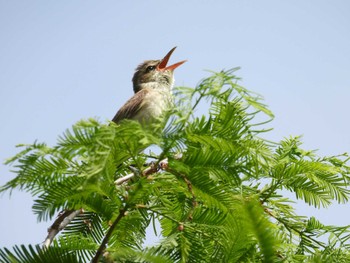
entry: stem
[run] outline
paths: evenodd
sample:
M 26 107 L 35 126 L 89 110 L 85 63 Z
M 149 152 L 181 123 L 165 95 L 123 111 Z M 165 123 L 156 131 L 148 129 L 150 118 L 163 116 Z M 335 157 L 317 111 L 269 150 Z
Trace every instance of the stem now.
M 282 181 L 282 179 L 278 179 L 275 184 L 273 184 L 270 188 L 266 189 L 267 190 L 263 192 L 269 191 L 269 192 L 265 197 L 262 201 L 261 199 L 261 204 L 264 204 L 272 195 L 275 191 L 280 185 L 280 184 Z
M 199 91 L 200 96 L 199 97 L 196 101 L 192 108 L 192 113 L 198 105 L 201 100 L 202 99 L 204 94 L 203 94 L 200 92 Z
M 189 191 L 192 197 L 192 206 L 189 210 L 188 215 L 186 220 L 192 221 L 193 217 L 193 213 L 195 208 L 197 207 L 198 203 L 194 192 L 192 183 L 191 182 L 187 177 L 186 175 L 179 173 L 174 170 L 171 169 L 171 168 L 167 170 L 169 171 L 176 176 L 182 178 L 186 184 Z
M 192 206 L 190 210 L 189 211 L 187 218 L 188 220 L 192 221 L 193 217 L 193 212 L 195 208 L 198 204 L 196 200 L 196 197 L 194 193 L 192 184 L 188 178 L 184 175 L 182 176 L 184 180 L 187 185 L 189 191 L 192 196 Z
M 307 237 L 308 238 L 317 244 L 325 249 L 328 247 L 321 242 L 315 239 L 310 236 L 307 235 L 304 231 L 300 230 L 293 226 L 288 224 L 288 222 L 286 222 L 281 218 L 272 214 L 266 207 L 264 210 L 264 211 L 273 218 L 277 220 L 278 222 L 282 223 L 287 230 L 293 235 L 292 231 L 291 230 L 295 231 L 299 236 L 302 240 L 303 237 Z
M 91 263 L 98 263 L 98 261 L 104 250 L 105 249 L 110 237 L 114 230 L 117 225 L 121 219 L 125 216 L 125 212 L 127 211 L 127 206 L 126 206 L 121 210 L 120 211 L 118 216 L 115 220 L 109 229 L 104 238 L 93 259 L 92 259 Z
M 276 180 L 276 183 L 269 188 L 264 191 L 265 192 L 270 191 L 261 202 L 261 204 L 264 204 L 272 195 L 275 191 L 280 185 L 283 181 L 283 176 L 279 177 L 281 178 L 273 178 L 273 180 Z M 286 165 L 284 165 L 283 170 L 282 168 L 281 174 L 283 174 L 286 168 Z

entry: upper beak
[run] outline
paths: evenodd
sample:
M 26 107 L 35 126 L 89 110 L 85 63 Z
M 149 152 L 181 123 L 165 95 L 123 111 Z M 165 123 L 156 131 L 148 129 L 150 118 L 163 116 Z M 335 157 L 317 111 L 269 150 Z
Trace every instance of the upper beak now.
M 162 70 L 160 71 L 169 70 L 174 70 L 179 66 L 186 62 L 186 60 L 182 61 L 179 62 L 169 66 L 167 66 L 168 60 L 169 62 L 170 57 L 175 49 L 177 48 L 175 47 L 171 49 L 161 61 L 157 67 L 157 70 Z

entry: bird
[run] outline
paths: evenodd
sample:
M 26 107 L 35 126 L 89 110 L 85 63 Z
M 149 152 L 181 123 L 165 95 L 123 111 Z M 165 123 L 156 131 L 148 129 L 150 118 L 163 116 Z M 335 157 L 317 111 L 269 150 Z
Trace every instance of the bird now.
M 169 60 L 176 47 L 173 47 L 161 60 L 147 60 L 137 66 L 132 79 L 134 95 L 121 107 L 115 115 L 112 121 L 118 124 L 123 120 L 128 119 L 137 121 L 144 125 L 150 124 L 156 121 L 172 104 L 172 88 L 174 84 L 174 70 L 187 61 L 184 60 L 171 65 L 167 66 Z

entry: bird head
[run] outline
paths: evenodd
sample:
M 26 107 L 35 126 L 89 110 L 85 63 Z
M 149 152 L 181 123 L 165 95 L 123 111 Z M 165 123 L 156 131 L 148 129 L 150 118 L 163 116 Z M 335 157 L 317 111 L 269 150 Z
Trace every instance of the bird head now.
M 135 93 L 145 88 L 151 88 L 158 89 L 156 88 L 167 89 L 171 89 L 173 85 L 174 81 L 173 71 L 179 66 L 187 61 L 185 60 L 179 62 L 169 66 L 167 64 L 169 60 L 171 55 L 176 48 L 175 47 L 169 51 L 163 59 L 159 60 L 149 60 L 145 61 L 137 67 L 134 75 L 132 80 L 133 82 L 133 88 Z

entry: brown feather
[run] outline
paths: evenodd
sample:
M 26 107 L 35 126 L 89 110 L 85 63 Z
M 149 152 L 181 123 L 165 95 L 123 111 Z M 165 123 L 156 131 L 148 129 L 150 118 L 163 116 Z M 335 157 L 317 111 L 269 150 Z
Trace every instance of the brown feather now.
M 139 91 L 124 104 L 119 110 L 114 117 L 112 121 L 118 124 L 121 120 L 126 119 L 133 119 L 139 111 L 141 109 L 143 98 L 150 92 L 146 89 L 144 89 Z

